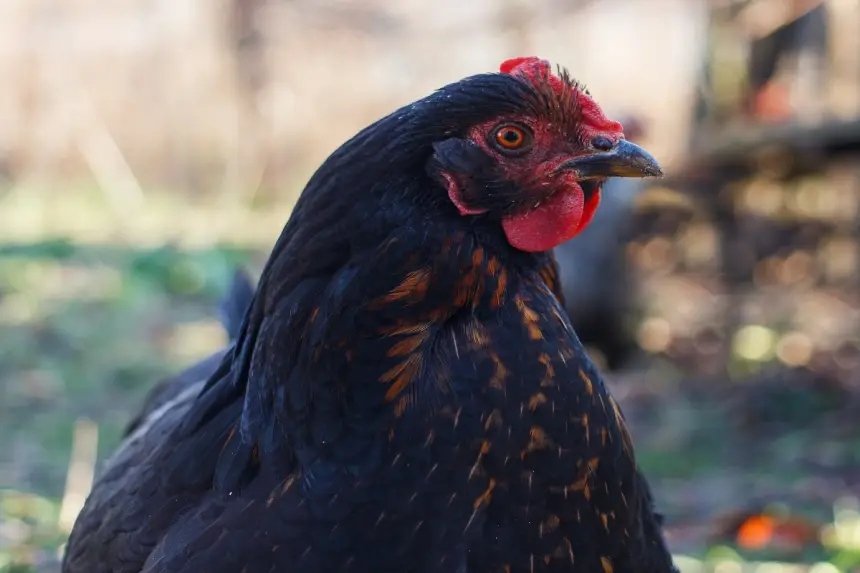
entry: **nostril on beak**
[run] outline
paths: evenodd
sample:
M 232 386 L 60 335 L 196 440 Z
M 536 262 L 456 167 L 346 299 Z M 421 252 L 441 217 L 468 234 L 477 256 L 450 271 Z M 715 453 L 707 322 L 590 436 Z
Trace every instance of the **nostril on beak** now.
M 595 149 L 599 151 L 607 151 L 611 150 L 615 146 L 612 140 L 606 137 L 602 136 L 598 136 L 593 138 L 591 142 L 591 146 Z

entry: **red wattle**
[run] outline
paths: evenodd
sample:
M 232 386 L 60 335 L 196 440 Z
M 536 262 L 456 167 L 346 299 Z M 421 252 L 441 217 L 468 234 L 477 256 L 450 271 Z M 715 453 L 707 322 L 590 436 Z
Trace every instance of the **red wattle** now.
M 599 206 L 601 195 L 600 188 L 586 201 L 583 211 L 576 233 L 577 234 L 583 231 L 591 222 Z
M 539 252 L 551 249 L 575 235 L 583 212 L 583 194 L 574 192 L 560 192 L 544 202 L 536 209 L 503 218 L 502 226 L 509 243 L 517 249 L 528 252 Z
M 586 203 L 581 190 L 560 192 L 541 204 L 537 209 L 504 218 L 501 223 L 509 244 L 522 251 L 531 252 L 541 252 L 549 250 L 574 237 L 585 228 L 592 219 L 600 202 L 600 192 L 595 193 Z

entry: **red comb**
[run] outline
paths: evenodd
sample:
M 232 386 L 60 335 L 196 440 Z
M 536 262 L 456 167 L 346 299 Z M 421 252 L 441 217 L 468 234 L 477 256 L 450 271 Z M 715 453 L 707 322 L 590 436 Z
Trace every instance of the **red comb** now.
M 507 59 L 500 66 L 500 72 L 523 77 L 532 80 L 548 81 L 557 92 L 563 89 L 562 80 L 557 76 L 553 74 L 550 62 L 534 56 Z M 623 126 L 618 122 L 608 119 L 594 100 L 583 92 L 580 92 L 577 101 L 583 117 L 583 123 L 588 126 L 590 132 L 613 132 L 623 135 Z
M 562 88 L 561 81 L 558 77 L 552 74 L 552 70 L 550 62 L 533 56 L 528 57 L 520 57 L 507 60 L 500 65 L 500 71 L 503 73 L 522 76 L 531 79 L 540 79 L 544 81 L 549 81 L 552 86 L 559 91 Z
M 521 67 L 523 64 L 528 63 L 530 68 L 534 68 L 537 66 L 549 70 L 550 68 L 550 62 L 546 60 L 542 60 L 534 56 L 530 56 L 526 57 L 519 57 L 506 60 L 500 66 L 500 72 L 510 74 L 517 68 Z

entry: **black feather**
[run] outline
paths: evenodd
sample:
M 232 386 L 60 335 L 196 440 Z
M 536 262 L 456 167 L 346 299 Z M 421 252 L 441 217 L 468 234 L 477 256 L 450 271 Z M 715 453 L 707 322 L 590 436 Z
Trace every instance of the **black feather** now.
M 413 573 L 527 571 L 645 573 L 673 572 L 646 484 L 638 470 L 624 419 L 571 327 L 558 298 L 557 271 L 551 255 L 526 253 L 511 248 L 494 217 L 461 217 L 433 175 L 433 161 L 499 184 L 498 197 L 507 193 L 490 163 L 461 141 L 472 126 L 498 118 L 528 114 L 552 119 L 573 138 L 578 130 L 575 82 L 564 74 L 562 91 L 505 74 L 484 74 L 452 84 L 377 121 L 335 151 L 312 176 L 273 249 L 232 350 L 227 352 L 198 395 L 175 401 L 143 432 L 127 442 L 97 481 L 69 539 L 63 573 L 222 573 L 407 571 Z
M 241 329 L 244 318 L 254 296 L 255 288 L 249 275 L 241 269 L 236 269 L 228 295 L 223 298 L 219 307 L 222 323 L 231 341 L 236 339 Z

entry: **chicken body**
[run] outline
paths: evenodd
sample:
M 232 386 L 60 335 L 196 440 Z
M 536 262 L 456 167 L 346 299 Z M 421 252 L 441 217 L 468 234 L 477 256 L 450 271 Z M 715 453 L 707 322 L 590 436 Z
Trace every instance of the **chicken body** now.
M 573 331 L 562 304 L 554 259 L 538 248 L 573 231 L 530 227 L 529 215 L 548 202 L 559 212 L 584 213 L 599 186 L 584 182 L 590 170 L 607 168 L 595 151 L 572 151 L 583 186 L 553 172 L 548 188 L 519 200 L 525 175 L 510 164 L 491 165 L 475 127 L 514 116 L 531 126 L 537 147 L 544 122 L 579 123 L 586 134 L 590 115 L 562 109 L 577 86 L 565 79 L 487 73 L 455 83 L 373 124 L 335 152 L 312 178 L 271 254 L 237 342 L 199 393 L 188 390 L 148 415 L 105 466 L 74 528 L 63 564 L 63 573 L 457 572 L 674 572 L 621 412 Z M 630 148 L 616 140 L 612 146 L 597 140 L 604 153 Z M 577 138 L 557 125 L 563 147 Z

